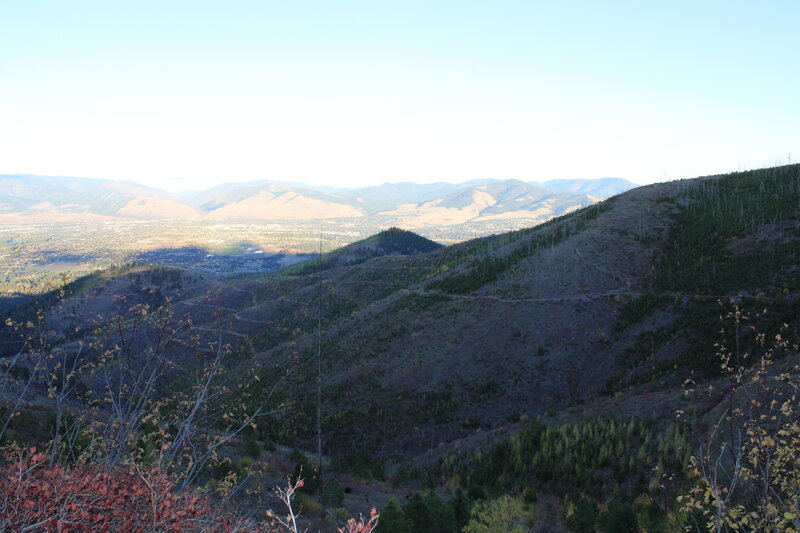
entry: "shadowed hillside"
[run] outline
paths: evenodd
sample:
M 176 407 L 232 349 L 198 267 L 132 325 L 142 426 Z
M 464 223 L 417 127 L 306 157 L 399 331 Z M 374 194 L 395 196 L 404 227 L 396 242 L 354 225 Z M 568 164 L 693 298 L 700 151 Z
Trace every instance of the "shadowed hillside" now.
M 654 496 L 660 475 L 678 476 L 688 462 L 688 450 L 725 395 L 685 395 L 683 385 L 689 377 L 712 388 L 720 377 L 719 346 L 754 352 L 770 338 L 796 342 L 800 320 L 800 164 L 641 187 L 536 226 L 445 247 L 396 227 L 324 255 L 267 275 L 222 281 L 218 285 L 179 270 L 142 270 L 90 278 L 70 289 L 65 303 L 76 315 L 101 317 L 120 294 L 141 306 L 168 302 L 175 316 L 191 316 L 196 346 L 230 345 L 230 352 L 218 372 L 225 385 L 211 403 L 220 412 L 235 402 L 245 412 L 257 411 L 266 397 L 281 411 L 253 425 L 252 438 L 312 449 L 317 439 L 317 386 L 320 382 L 322 448 L 335 468 L 380 478 L 390 471 L 396 483 L 459 486 L 479 494 L 518 493 L 533 500 L 532 488 L 569 499 L 570 505 L 617 505 L 620 497 Z M 170 372 L 169 389 L 183 390 L 194 377 L 188 352 Z M 635 512 L 659 521 L 674 506 L 649 500 Z M 748 328 L 724 328 L 722 318 L 732 311 L 748 320 Z M 89 333 L 66 321 L 64 345 Z M 673 422 L 676 410 L 690 413 L 685 427 Z M 663 489 L 665 495 L 684 481 L 674 476 L 674 485 Z M 775 358 L 794 355 L 783 349 Z
M 281 314 L 282 330 L 308 332 L 308 337 L 293 335 L 290 339 L 234 323 L 234 330 L 254 337 L 257 356 L 277 360 L 300 350 L 295 386 L 302 390 L 305 360 L 313 372 L 317 314 L 321 312 L 327 432 L 332 453 L 361 448 L 386 456 L 423 451 L 449 440 L 470 435 L 474 428 L 492 429 L 525 415 L 532 416 L 578 404 L 633 386 L 629 393 L 668 391 L 680 385 L 687 369 L 710 369 L 720 299 L 737 298 L 744 306 L 769 301 L 776 315 L 766 327 L 785 321 L 796 324 L 796 273 L 798 166 L 643 187 L 531 229 L 476 240 L 417 256 L 378 257 L 353 265 L 325 265 L 322 290 L 311 280 L 254 281 L 236 288 L 255 295 L 270 294 L 295 302 L 295 311 Z M 253 305 L 239 310 L 237 316 L 274 316 L 274 303 L 259 298 Z M 302 434 L 302 413 L 313 413 L 311 400 L 300 402 L 297 430 Z M 379 428 L 362 428 L 363 419 L 380 419 Z
M 344 453 L 358 449 L 386 457 L 423 452 L 443 442 L 502 426 L 509 420 L 573 406 L 625 389 L 633 393 L 668 391 L 680 384 L 686 369 L 710 370 L 720 301 L 734 296 L 746 307 L 768 302 L 774 313 L 769 328 L 780 322 L 797 323 L 798 167 L 794 166 L 641 187 L 530 229 L 478 239 L 445 248 L 407 231 L 392 229 L 269 276 L 229 282 L 215 290 L 214 305 L 225 312 L 229 342 L 240 343 L 245 339 L 253 361 L 291 362 L 295 416 L 272 437 L 280 440 L 311 435 L 314 397 L 302 392 L 316 370 L 317 327 L 322 324 L 325 430 L 330 453 Z M 195 323 L 214 322 L 214 306 L 201 306 L 183 296 L 175 303 L 179 312 L 191 312 Z M 364 419 L 380 420 L 379 428 L 361 426 Z
M 277 274 L 283 276 L 308 274 L 341 266 L 353 265 L 375 257 L 399 255 L 414 255 L 426 253 L 439 249 L 441 245 L 411 232 L 393 227 L 366 239 L 345 246 L 327 253 L 319 257 L 281 270 Z

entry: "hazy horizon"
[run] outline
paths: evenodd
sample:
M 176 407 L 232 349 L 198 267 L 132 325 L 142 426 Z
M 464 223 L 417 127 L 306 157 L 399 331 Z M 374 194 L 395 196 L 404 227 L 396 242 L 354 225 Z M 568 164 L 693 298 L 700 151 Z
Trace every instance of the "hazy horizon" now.
M 641 184 L 773 165 L 788 161 L 798 150 L 800 71 L 792 67 L 799 44 L 800 5 L 789 1 L 762 4 L 674 2 L 667 4 L 568 2 L 548 6 L 508 0 L 489 4 L 413 2 L 393 5 L 358 2 L 296 4 L 243 0 L 219 6 L 186 1 L 121 3 L 73 2 L 11 2 L 0 5 L 0 118 L 0 173 L 79 176 L 130 180 L 167 189 L 206 188 L 218 181 L 276 180 L 323 186 L 356 187 L 391 182 L 465 181 L 486 178 L 532 181 L 616 176 Z
M 260 182 L 270 182 L 317 188 L 357 189 L 385 185 L 394 185 L 408 183 L 419 185 L 442 183 L 458 185 L 481 180 L 495 181 L 516 180 L 528 183 L 543 183 L 550 180 L 527 180 L 515 178 L 484 178 L 459 180 L 455 179 L 445 180 L 416 181 L 412 180 L 385 181 L 361 185 L 318 185 L 297 181 L 264 178 L 262 179 L 242 180 L 233 179 L 229 181 L 223 180 L 204 180 L 196 187 L 192 187 L 192 183 L 197 181 L 186 178 L 160 178 L 147 180 L 124 178 L 107 178 L 88 176 L 72 176 L 61 174 L 44 175 L 27 172 L 18 172 L 16 173 L 0 173 L 0 177 L 15 176 L 46 177 L 72 179 L 87 179 L 129 182 L 173 193 L 204 191 L 217 186 L 227 184 L 240 184 L 245 185 Z M 572 178 L 567 180 L 581 180 L 626 179 L 613 176 L 605 176 L 594 178 Z M 625 180 L 637 186 L 642 185 L 631 180 Z

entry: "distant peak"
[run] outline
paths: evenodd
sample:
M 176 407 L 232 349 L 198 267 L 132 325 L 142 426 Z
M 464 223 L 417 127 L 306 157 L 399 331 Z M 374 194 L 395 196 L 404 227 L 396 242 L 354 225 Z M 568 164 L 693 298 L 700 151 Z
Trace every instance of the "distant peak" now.
M 386 254 L 395 253 L 405 255 L 412 255 L 432 251 L 441 247 L 441 245 L 431 240 L 421 236 L 411 231 L 405 230 L 395 226 L 389 228 L 380 232 L 374 237 L 378 242 L 380 246 Z

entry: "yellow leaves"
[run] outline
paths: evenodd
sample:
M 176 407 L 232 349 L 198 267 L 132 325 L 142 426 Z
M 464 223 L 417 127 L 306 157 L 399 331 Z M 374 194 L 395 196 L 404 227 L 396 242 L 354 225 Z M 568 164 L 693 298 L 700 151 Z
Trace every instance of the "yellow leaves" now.
M 793 513 L 787 511 L 787 512 L 784 513 L 784 518 L 788 520 L 793 520 L 797 518 L 797 514 Z

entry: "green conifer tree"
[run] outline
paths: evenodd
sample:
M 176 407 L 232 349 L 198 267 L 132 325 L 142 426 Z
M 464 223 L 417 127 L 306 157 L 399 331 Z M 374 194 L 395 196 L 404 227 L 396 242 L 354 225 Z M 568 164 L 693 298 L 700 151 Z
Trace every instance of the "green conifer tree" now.
M 411 522 L 413 533 L 436 533 L 432 526 L 432 516 L 424 498 L 421 493 L 415 493 L 404 509 L 407 516 Z
M 377 533 L 411 533 L 412 529 L 411 522 L 404 511 L 397 503 L 394 499 L 390 499 L 387 505 L 381 510 L 380 517 L 376 530 Z

